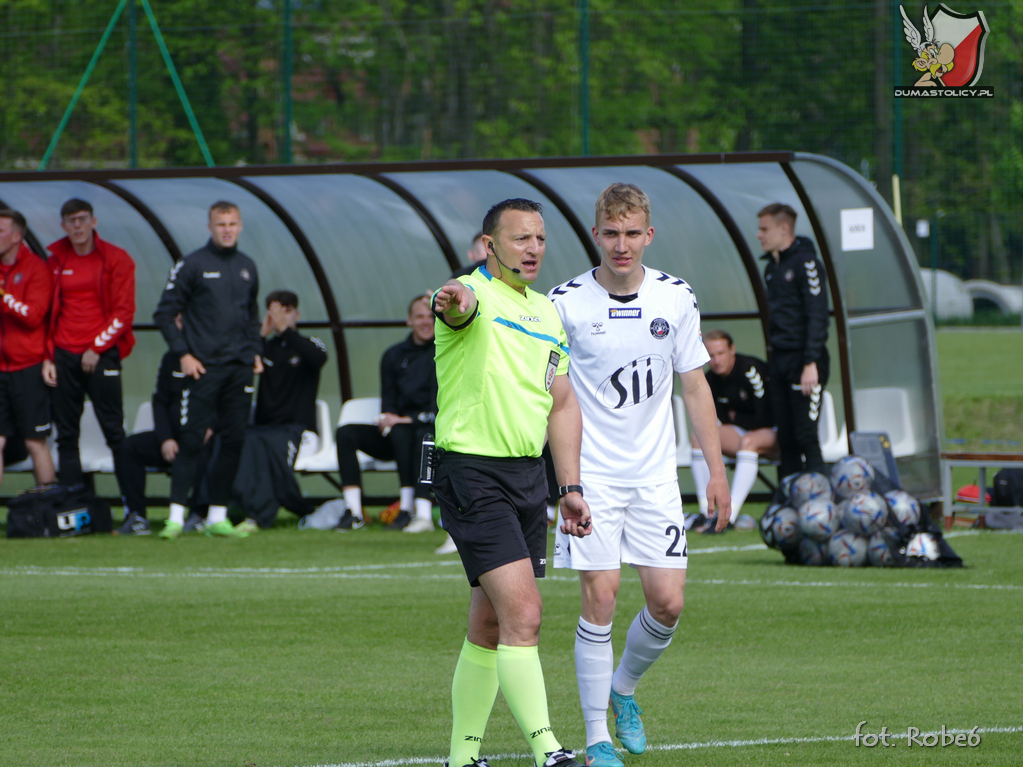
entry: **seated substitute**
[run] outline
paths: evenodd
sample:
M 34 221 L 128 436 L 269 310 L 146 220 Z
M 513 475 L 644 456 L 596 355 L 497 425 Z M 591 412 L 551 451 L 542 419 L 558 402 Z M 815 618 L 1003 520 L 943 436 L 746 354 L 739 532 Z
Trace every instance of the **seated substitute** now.
M 46 440 L 51 431 L 50 408 L 50 393 L 42 378 L 43 363 L 45 359 L 46 319 L 50 306 L 52 285 L 49 268 L 44 260 L 31 251 L 23 241 L 26 221 L 20 212 L 0 208 L 0 454 L 0 482 L 6 460 L 13 464 L 31 454 L 36 484 L 41 485 L 52 483 L 56 477 L 53 462 Z
M 162 358 L 151 401 L 154 429 L 129 435 L 121 445 L 119 461 L 115 463 L 118 480 L 125 506 L 124 523 L 113 532 L 119 536 L 150 534 L 145 495 L 147 468 L 169 472 L 178 454 L 181 436 L 181 395 L 185 382 L 185 374 L 181 371 L 180 356 L 169 350 Z M 210 458 L 212 429 L 207 429 L 204 442 L 196 461 L 196 486 L 202 482 Z M 204 514 L 199 513 L 193 503 L 193 509 L 184 526 L 184 532 L 202 531 Z M 180 315 L 176 320 L 180 329 Z
M 767 364 L 758 358 L 737 353 L 732 336 L 724 330 L 714 329 L 703 334 L 703 340 L 710 356 L 710 371 L 705 374 L 715 401 L 722 454 L 737 459 L 731 490 L 731 523 L 735 521 L 744 502 L 757 479 L 760 456 L 776 461 L 780 453 L 767 388 L 769 379 Z M 708 504 L 706 490 L 711 474 L 697 439 L 693 434 L 692 470 L 701 514 L 707 515 Z
M 294 474 L 294 466 L 302 441 L 304 431 L 317 432 L 316 400 L 321 370 L 327 360 L 326 347 L 319 338 L 302 336 L 296 328 L 300 319 L 298 295 L 290 291 L 277 289 L 266 297 L 267 311 L 261 326 L 263 372 L 260 379 L 256 402 L 254 425 L 248 427 L 232 494 L 247 516 L 236 528 L 250 534 L 273 526 L 278 509 L 282 506 L 301 517 L 313 512 L 316 508 L 303 497 Z
M 358 529 L 364 525 L 361 495 L 361 474 L 356 451 L 360 450 L 378 460 L 396 460 L 400 484 L 400 512 L 388 528 L 417 533 L 433 530 L 431 489 L 419 481 L 422 438 L 433 431 L 437 408 L 437 382 L 434 358 L 434 317 L 430 306 L 431 296 L 427 294 L 415 297 L 409 305 L 407 323 L 412 330 L 405 340 L 389 348 L 380 359 L 381 414 L 375 425 L 346 424 L 337 429 L 336 444 L 344 497 L 347 508 L 337 527 L 340 531 Z

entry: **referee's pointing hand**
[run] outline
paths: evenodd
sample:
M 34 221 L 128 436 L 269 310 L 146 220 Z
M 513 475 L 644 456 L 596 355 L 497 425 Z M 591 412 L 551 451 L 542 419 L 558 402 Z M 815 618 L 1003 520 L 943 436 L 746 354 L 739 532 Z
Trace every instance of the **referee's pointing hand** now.
M 592 533 L 591 522 L 591 517 L 588 505 L 581 494 L 573 492 L 562 497 L 561 501 L 560 512 L 564 522 L 561 527 L 563 533 L 577 537 L 584 537 Z
M 437 312 L 463 315 L 467 313 L 474 295 L 472 290 L 457 280 L 450 280 L 437 292 L 434 303 L 434 308 Z

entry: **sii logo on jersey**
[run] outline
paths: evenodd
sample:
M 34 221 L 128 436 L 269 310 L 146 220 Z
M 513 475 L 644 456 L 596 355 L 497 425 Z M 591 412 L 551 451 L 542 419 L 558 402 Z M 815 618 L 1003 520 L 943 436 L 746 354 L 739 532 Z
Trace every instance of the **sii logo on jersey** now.
M 606 407 L 613 409 L 634 406 L 650 398 L 658 387 L 668 372 L 668 366 L 664 358 L 658 355 L 650 355 L 634 360 L 619 368 L 599 385 L 596 393 L 598 401 Z
M 609 319 L 637 319 L 641 318 L 642 308 L 609 308 Z

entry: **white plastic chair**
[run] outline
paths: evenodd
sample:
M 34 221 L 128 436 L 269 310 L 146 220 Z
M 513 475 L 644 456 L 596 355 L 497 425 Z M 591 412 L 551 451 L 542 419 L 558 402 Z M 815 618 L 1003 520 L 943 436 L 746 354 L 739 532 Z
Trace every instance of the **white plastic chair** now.
M 104 473 L 114 473 L 114 462 L 112 453 L 106 443 L 91 401 L 85 401 L 80 425 L 79 452 L 83 473 L 99 472 Z
M 818 420 L 819 439 L 823 458 L 826 463 L 832 463 L 848 454 L 847 430 L 844 423 L 840 432 L 837 427 L 837 420 L 833 398 L 830 392 L 824 390 Z
M 137 434 L 143 432 L 154 430 L 155 425 L 151 401 L 147 400 L 140 404 L 133 423 L 132 434 Z
M 317 432 L 303 431 L 302 441 L 295 464 L 295 470 L 302 472 L 328 472 L 337 470 L 337 458 L 328 402 L 318 399 L 316 403 Z
M 692 462 L 692 448 L 688 432 L 685 408 L 681 396 L 673 395 L 671 401 L 675 427 L 676 449 L 676 467 L 690 467 Z
M 855 390 L 853 398 L 856 416 L 857 431 L 872 432 L 886 432 L 890 437 L 893 457 L 901 457 L 915 455 L 917 450 L 910 414 L 908 394 L 905 389 L 894 387 L 878 387 Z
M 338 427 L 348 424 L 367 424 L 372 425 L 381 412 L 381 401 L 379 397 L 350 399 L 343 404 L 338 423 Z M 397 464 L 393 461 L 379 461 L 360 451 L 356 451 L 361 471 L 397 471 Z M 335 455 L 335 469 L 337 468 Z

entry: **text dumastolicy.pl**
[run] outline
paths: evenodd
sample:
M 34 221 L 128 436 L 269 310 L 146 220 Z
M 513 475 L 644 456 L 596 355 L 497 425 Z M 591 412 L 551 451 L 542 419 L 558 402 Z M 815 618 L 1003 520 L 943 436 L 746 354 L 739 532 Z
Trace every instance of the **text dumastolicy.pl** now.
M 954 747 L 978 747 L 982 741 L 978 726 L 968 731 L 949 730 L 944 724 L 939 730 L 923 733 L 917 727 L 908 727 L 905 733 L 891 733 L 886 726 L 881 727 L 880 732 L 864 732 L 863 729 L 867 722 L 862 720 L 857 726 L 852 739 L 855 746 L 871 748 L 879 746 L 888 747 L 896 747 L 894 740 L 906 740 L 907 747 L 935 748 Z

